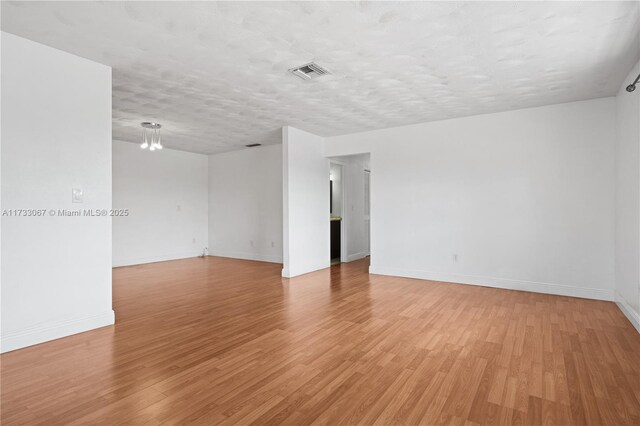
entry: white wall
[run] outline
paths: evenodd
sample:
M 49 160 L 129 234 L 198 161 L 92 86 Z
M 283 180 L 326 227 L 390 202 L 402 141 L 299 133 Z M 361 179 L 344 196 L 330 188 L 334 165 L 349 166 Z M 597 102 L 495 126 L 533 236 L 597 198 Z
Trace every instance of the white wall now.
M 331 214 L 335 216 L 343 216 L 343 209 L 342 205 L 343 199 L 343 186 L 342 169 L 342 165 L 334 163 L 330 163 L 330 175 L 333 183 L 332 186 L 332 205 L 333 209 Z
M 611 300 L 614 292 L 614 167 L 615 102 L 613 98 L 586 101 L 449 120 L 328 138 L 325 142 L 325 156 L 335 156 L 371 152 L 371 272 L 376 273 L 527 290 Z
M 211 255 L 282 263 L 282 145 L 271 145 L 209 156 L 209 239 Z
M 346 189 L 349 205 L 346 214 L 348 222 L 347 232 L 348 234 L 348 261 L 356 260 L 364 257 L 368 254 L 367 237 L 365 226 L 365 170 L 368 166 L 369 159 L 368 155 L 349 157 L 346 169 Z
M 46 209 L 45 215 L 40 217 L 2 217 L 2 302 L 2 352 L 8 351 L 113 323 L 111 291 L 111 217 L 52 217 L 48 211 L 111 208 L 111 68 L 4 32 L 1 39 L 2 71 L 1 79 L 2 131 L 2 209 Z M 84 190 L 84 203 L 72 204 L 72 187 Z
M 616 300 L 623 311 L 640 332 L 640 86 L 632 93 L 626 92 L 625 87 L 632 82 L 640 72 L 640 62 L 629 73 L 616 97 L 617 126 L 616 149 L 616 229 L 615 237 L 616 251 Z
M 208 157 L 204 155 L 168 149 L 152 152 L 140 148 L 139 144 L 120 141 L 113 141 L 113 209 L 128 209 L 129 216 L 117 216 L 113 218 L 113 266 L 120 266 L 199 256 L 208 244 L 208 185 L 207 181 Z
M 284 277 L 291 277 L 328 267 L 330 263 L 329 187 L 328 183 L 329 169 L 329 161 L 323 155 L 323 138 L 292 127 L 283 127 L 283 269 L 282 273 Z

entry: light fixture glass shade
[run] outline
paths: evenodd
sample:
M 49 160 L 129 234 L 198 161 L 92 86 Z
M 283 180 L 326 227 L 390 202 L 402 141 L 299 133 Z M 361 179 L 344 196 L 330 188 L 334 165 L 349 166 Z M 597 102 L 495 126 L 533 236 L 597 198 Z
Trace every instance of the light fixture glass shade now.
M 162 126 L 158 123 L 148 122 L 142 122 L 141 125 L 143 129 L 141 148 L 146 150 L 148 147 L 151 152 L 157 149 L 162 149 L 160 133 L 160 130 Z

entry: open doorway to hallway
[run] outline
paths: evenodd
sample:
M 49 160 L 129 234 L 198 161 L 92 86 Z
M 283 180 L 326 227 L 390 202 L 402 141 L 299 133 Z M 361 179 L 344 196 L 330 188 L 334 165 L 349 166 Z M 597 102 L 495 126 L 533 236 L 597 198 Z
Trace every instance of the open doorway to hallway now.
M 330 186 L 330 204 L 329 208 L 330 212 L 330 260 L 331 264 L 340 263 L 342 260 L 341 256 L 342 252 L 342 224 L 344 197 L 343 164 L 331 161 L 330 166 L 329 184 Z
M 330 258 L 332 264 L 350 262 L 370 255 L 370 153 L 336 157 L 330 158 L 330 217 L 331 227 Z

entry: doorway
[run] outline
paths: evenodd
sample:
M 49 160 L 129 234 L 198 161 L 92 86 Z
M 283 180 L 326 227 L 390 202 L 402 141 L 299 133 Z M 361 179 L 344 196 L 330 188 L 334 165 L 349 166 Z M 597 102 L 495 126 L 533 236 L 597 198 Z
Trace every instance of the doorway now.
M 331 161 L 330 166 L 329 184 L 330 188 L 330 203 L 329 207 L 330 225 L 330 263 L 334 264 L 342 262 L 343 244 L 344 186 L 344 165 L 337 162 Z
M 370 250 L 370 153 L 336 157 L 329 157 L 330 169 L 330 211 L 331 231 L 330 238 L 331 256 L 330 254 L 331 264 L 351 262 L 369 256 Z

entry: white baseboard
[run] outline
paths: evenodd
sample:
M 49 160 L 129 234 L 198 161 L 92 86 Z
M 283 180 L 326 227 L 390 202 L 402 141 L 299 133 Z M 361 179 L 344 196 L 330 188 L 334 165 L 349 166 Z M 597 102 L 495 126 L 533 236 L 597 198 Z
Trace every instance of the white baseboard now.
M 116 261 L 113 262 L 113 267 L 117 267 L 130 266 L 151 263 L 167 261 L 172 260 L 177 260 L 196 257 L 201 255 L 202 251 L 198 252 L 178 253 L 154 256 L 150 256 L 134 258 Z
M 4 353 L 29 346 L 87 331 L 98 328 L 114 324 L 115 320 L 115 315 L 113 310 L 108 311 L 92 316 L 45 323 L 13 332 L 3 334 L 0 340 L 0 352 Z
M 308 266 L 302 269 L 292 271 L 290 268 L 284 267 L 282 270 L 282 277 L 291 278 L 324 269 L 328 268 L 331 266 L 329 261 L 323 261 L 323 262 L 313 265 Z
M 561 284 L 557 284 L 519 280 L 491 277 L 445 273 L 389 267 L 371 265 L 369 268 L 369 273 L 374 274 L 394 276 L 460 284 L 465 284 L 506 289 L 574 297 L 609 301 L 614 301 L 614 289 L 609 289 L 580 287 Z
M 627 318 L 638 332 L 640 334 L 640 316 L 626 301 L 617 291 L 616 294 L 616 303 L 622 312 Z
M 273 263 L 282 263 L 282 256 L 260 253 L 238 252 L 215 250 L 211 250 L 208 256 L 214 256 L 232 258 L 237 259 L 259 261 Z
M 347 256 L 347 262 L 350 262 L 361 259 L 366 257 L 368 255 L 364 252 L 362 252 L 360 253 L 352 254 Z

